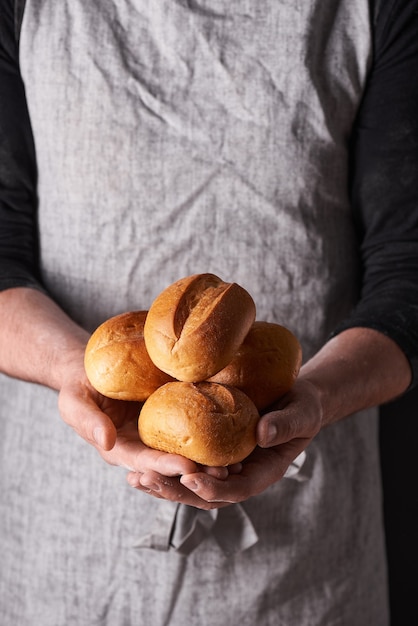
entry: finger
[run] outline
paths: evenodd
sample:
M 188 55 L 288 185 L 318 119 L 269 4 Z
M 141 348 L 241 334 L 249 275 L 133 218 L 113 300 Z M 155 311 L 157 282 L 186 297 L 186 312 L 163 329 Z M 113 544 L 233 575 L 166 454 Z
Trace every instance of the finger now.
M 182 476 L 180 482 L 202 499 L 211 503 L 217 502 L 232 503 L 240 502 L 260 493 L 283 476 L 292 459 L 289 458 L 289 453 L 283 452 L 278 448 L 271 448 L 264 450 L 258 449 L 244 462 L 241 473 L 230 474 L 226 480 L 221 480 L 204 473 Z
M 200 471 L 207 474 L 212 476 L 220 480 L 223 480 L 227 478 L 229 474 L 229 471 L 227 467 L 217 467 L 201 466 Z
M 156 473 L 148 472 L 142 474 L 130 472 L 127 476 L 128 483 L 133 487 L 154 497 L 177 502 L 190 506 L 206 510 L 226 506 L 226 503 L 210 502 L 204 500 L 183 485 L 178 477 L 170 477 L 162 476 Z
M 294 439 L 312 439 L 319 431 L 321 422 L 320 413 L 312 406 L 306 406 L 301 403 L 293 403 L 280 410 L 275 410 L 267 413 L 260 418 L 257 427 L 257 437 L 258 445 L 263 448 L 275 447 L 291 441 Z
M 240 462 L 232 465 L 228 466 L 228 470 L 229 474 L 237 474 L 241 473 L 243 466 L 244 465 Z
M 215 466 L 207 466 L 199 465 L 197 469 L 198 472 L 202 472 L 221 480 L 225 480 L 230 474 L 236 473 L 240 473 L 242 469 L 242 463 L 236 463 L 229 466 Z
M 101 451 L 101 455 L 109 464 L 120 466 L 134 472 L 138 472 L 142 474 L 147 471 L 154 471 L 164 476 L 177 476 L 186 473 L 192 473 L 196 471 L 197 467 L 195 463 L 179 455 L 171 454 L 151 449 L 144 445 L 140 439 L 136 425 L 136 423 L 129 423 L 119 430 L 116 442 L 112 450 L 105 452 Z
M 257 432 L 258 444 L 262 447 L 269 447 L 276 446 L 291 440 L 296 437 L 300 437 L 304 429 L 303 420 L 303 416 L 296 410 L 294 406 L 290 405 L 284 409 L 271 411 L 263 415 L 260 419 L 257 426 Z
M 212 504 L 225 504 L 238 503 L 243 501 L 256 494 L 249 482 L 239 475 L 232 475 L 226 480 L 222 481 L 213 477 L 203 474 L 190 476 L 190 475 L 181 476 L 180 482 L 203 501 Z

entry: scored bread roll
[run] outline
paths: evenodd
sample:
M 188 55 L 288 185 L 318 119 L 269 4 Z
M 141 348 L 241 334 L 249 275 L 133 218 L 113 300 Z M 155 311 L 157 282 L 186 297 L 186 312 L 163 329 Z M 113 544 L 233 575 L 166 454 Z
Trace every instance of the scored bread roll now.
M 302 351 L 299 341 L 290 330 L 278 324 L 256 320 L 234 357 L 226 367 L 209 379 L 210 381 L 233 386 L 240 389 L 251 398 L 259 411 L 268 407 L 291 389 L 298 375 L 302 361 Z
M 227 466 L 241 461 L 251 453 L 256 445 L 256 426 L 259 419 L 259 414 L 253 402 L 240 390 L 209 382 L 191 383 L 177 381 L 166 384 L 155 391 L 144 404 L 139 415 L 138 428 L 141 439 L 148 447 L 170 453 L 179 454 L 200 464 L 210 466 Z
M 133 311 L 114 316 L 103 323 L 93 332 L 86 346 L 84 361 L 85 369 L 88 378 L 93 387 L 105 396 L 116 399 L 143 401 L 160 386 L 172 380 L 170 376 L 158 369 L 151 360 L 147 352 L 144 340 L 143 332 L 147 311 Z
M 222 369 L 230 361 L 244 339 L 255 319 L 255 304 L 249 293 L 238 284 L 225 282 L 215 275 L 207 273 L 193 275 L 179 280 L 161 292 L 150 306 L 144 329 L 145 342 L 149 354 L 156 366 L 178 380 L 188 382 L 198 382 L 206 379 Z

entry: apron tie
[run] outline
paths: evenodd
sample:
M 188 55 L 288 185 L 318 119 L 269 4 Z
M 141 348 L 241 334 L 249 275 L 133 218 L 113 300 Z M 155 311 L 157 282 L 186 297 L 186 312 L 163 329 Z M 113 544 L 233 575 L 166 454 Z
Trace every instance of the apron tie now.
M 180 554 L 187 556 L 203 541 L 211 534 L 227 555 L 246 550 L 258 541 L 258 536 L 248 515 L 240 504 L 233 504 L 225 508 L 206 511 L 186 505 L 167 501 L 162 501 L 150 533 L 142 537 L 135 543 L 134 548 L 150 548 L 162 551 L 173 549 Z
M 162 551 L 173 549 L 180 554 L 187 556 L 202 542 L 211 534 L 225 554 L 230 555 L 247 550 L 258 541 L 258 536 L 250 518 L 241 504 L 232 504 L 224 508 L 207 511 L 186 505 L 168 501 L 161 501 L 151 532 L 143 536 L 135 543 L 134 548 L 149 548 Z M 302 471 L 307 454 L 303 451 L 290 465 L 284 477 L 302 482 L 310 477 Z

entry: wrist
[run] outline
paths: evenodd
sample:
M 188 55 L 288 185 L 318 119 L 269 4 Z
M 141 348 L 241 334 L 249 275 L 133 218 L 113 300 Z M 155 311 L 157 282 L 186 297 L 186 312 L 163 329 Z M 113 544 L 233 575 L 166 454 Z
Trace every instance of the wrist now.
M 301 369 L 300 378 L 314 385 L 317 390 L 323 410 L 323 421 L 324 425 L 334 422 L 360 410 L 385 403 L 402 394 L 409 386 L 411 379 L 411 369 L 407 358 L 394 341 L 377 331 L 366 328 L 353 328 L 343 332 L 332 339 L 311 359 Z
M 0 293 L 0 323 L 2 330 L 0 334 L 0 370 L 9 376 L 44 385 L 59 390 L 68 378 L 70 368 L 73 372 L 76 363 L 79 370 L 84 369 L 84 349 L 89 337 L 88 333 L 72 320 L 45 294 L 30 288 L 14 288 Z

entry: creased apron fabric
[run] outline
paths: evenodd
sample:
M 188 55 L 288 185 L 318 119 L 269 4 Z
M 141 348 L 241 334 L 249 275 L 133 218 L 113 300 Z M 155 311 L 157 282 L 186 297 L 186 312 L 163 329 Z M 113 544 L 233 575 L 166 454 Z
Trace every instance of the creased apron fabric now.
M 181 554 L 189 555 L 210 533 L 227 555 L 248 549 L 258 541 L 258 536 L 250 519 L 242 505 L 238 504 L 217 510 L 206 511 L 197 509 L 180 504 L 173 503 L 162 506 L 153 524 L 151 533 L 143 536 L 136 546 L 165 550 L 174 549 Z M 304 466 L 307 452 L 303 451 L 291 464 L 285 474 L 284 478 L 300 481 L 307 480 L 308 476 Z
M 307 360 L 358 298 L 358 257 L 347 191 L 347 144 L 372 60 L 368 6 L 364 0 L 154 0 L 28 0 L 21 34 L 21 63 L 35 139 L 39 171 L 39 219 L 42 271 L 49 291 L 71 316 L 91 331 L 106 318 L 123 311 L 147 307 L 164 287 L 185 275 L 207 271 L 242 284 L 255 298 L 258 318 L 285 324 L 299 337 Z M 206 512 L 158 500 L 129 488 L 122 469 L 108 466 L 59 419 L 55 392 L 1 376 L 0 439 L 1 532 L 0 621 L 3 626 L 253 626 L 379 626 L 388 625 L 375 411 L 363 412 L 321 432 L 307 450 L 306 458 L 281 481 L 259 496 L 219 511 Z

